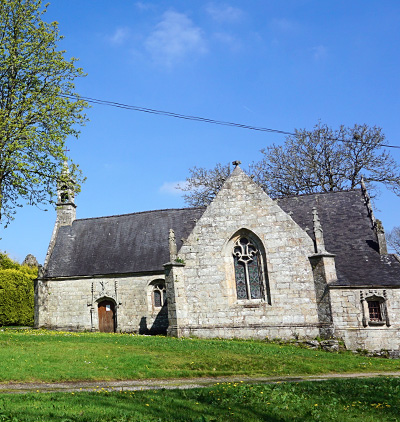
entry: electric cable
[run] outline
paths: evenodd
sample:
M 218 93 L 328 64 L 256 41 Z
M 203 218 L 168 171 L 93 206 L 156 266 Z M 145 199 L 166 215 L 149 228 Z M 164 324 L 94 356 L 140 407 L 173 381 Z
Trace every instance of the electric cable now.
M 61 96 L 70 99 L 77 99 L 84 100 L 90 103 L 115 107 L 129 110 L 142 112 L 187 120 L 202 122 L 239 128 L 264 132 L 275 133 L 292 136 L 296 136 L 296 133 L 282 130 L 255 126 L 232 122 L 217 120 L 203 117 L 187 115 L 166 111 L 154 109 L 131 105 L 88 97 L 62 93 Z M 326 139 L 346 143 L 362 143 L 356 139 L 351 140 L 329 137 Z M 382 147 L 393 148 L 400 148 L 400 146 L 385 144 L 378 144 Z

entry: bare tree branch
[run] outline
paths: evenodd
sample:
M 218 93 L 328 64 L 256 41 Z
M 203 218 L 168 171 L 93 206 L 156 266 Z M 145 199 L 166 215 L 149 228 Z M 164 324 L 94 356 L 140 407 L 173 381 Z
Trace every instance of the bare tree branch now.
M 392 249 L 398 254 L 400 255 L 400 226 L 395 226 L 386 236 L 387 242 Z
M 252 163 L 246 172 L 273 198 L 284 196 L 355 189 L 360 185 L 362 176 L 373 198 L 379 192 L 377 184 L 381 184 L 400 196 L 400 167 L 388 151 L 382 148 L 386 141 L 381 129 L 364 125 L 355 125 L 349 128 L 342 126 L 335 131 L 323 124 L 319 123 L 310 131 L 297 129 L 294 136 L 288 136 L 284 145 L 271 145 L 262 150 L 263 157 L 260 161 Z M 189 169 L 190 175 L 186 180 L 185 185 L 178 187 L 185 192 L 184 199 L 189 206 L 201 206 L 209 204 L 215 196 L 232 170 L 230 164 L 218 164 L 211 170 L 194 167 Z

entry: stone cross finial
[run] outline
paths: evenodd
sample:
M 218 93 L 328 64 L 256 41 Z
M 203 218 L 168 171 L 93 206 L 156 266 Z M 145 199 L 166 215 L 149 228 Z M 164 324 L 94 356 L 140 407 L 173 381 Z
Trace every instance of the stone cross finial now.
M 169 247 L 170 257 L 171 261 L 175 259 L 177 254 L 177 248 L 175 234 L 173 229 L 170 229 L 169 232 Z
M 326 252 L 325 246 L 324 242 L 323 231 L 318 214 L 316 207 L 313 207 L 312 211 L 313 213 L 313 229 L 315 237 L 315 245 L 316 253 L 321 253 Z
M 240 165 L 241 163 L 241 161 L 237 160 L 233 161 L 232 164 L 236 167 Z
M 380 255 L 384 255 L 388 254 L 387 246 L 384 228 L 382 223 L 380 219 L 376 219 L 375 224 L 375 231 L 377 236 L 379 248 Z
M 363 191 L 364 191 L 368 190 L 366 188 L 364 177 L 362 174 L 360 183 Z

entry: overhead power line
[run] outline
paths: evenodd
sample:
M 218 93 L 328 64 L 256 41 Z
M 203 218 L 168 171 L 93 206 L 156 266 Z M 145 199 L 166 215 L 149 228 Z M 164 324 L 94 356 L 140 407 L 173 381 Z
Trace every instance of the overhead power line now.
M 255 126 L 232 122 L 216 120 L 202 117 L 181 114 L 172 112 L 153 109 L 131 105 L 88 97 L 65 94 L 61 94 L 62 97 L 73 99 L 81 99 L 90 103 L 109 106 L 152 114 L 160 115 L 182 119 L 233 127 L 251 130 L 295 136 L 296 133 L 282 130 Z M 362 141 L 355 140 L 349 140 L 337 138 L 327 138 L 330 140 L 338 141 L 348 143 L 359 143 Z M 382 147 L 395 148 L 400 148 L 400 146 L 381 144 Z

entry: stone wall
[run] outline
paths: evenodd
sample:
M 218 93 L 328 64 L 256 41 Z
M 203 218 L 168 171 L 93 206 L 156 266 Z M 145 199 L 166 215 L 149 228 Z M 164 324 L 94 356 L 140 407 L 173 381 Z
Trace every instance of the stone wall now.
M 176 308 L 180 310 L 177 329 L 180 335 L 194 335 L 202 337 L 243 337 L 272 338 L 315 337 L 319 335 L 319 325 L 313 275 L 309 257 L 314 251 L 313 241 L 290 217 L 237 167 L 216 197 L 199 220 L 194 229 L 179 251 L 178 256 L 185 262 L 185 266 L 179 269 L 179 275 L 174 292 L 170 291 L 172 283 L 167 283 L 167 288 Z M 234 268 L 232 255 L 234 242 L 242 233 L 258 240 L 263 250 L 267 288 L 264 299 L 237 300 Z M 174 316 L 170 314 L 170 323 Z
M 94 278 L 47 280 L 40 280 L 36 281 L 35 326 L 63 330 L 86 330 L 97 331 L 99 327 L 98 316 L 98 303 L 105 299 L 109 299 L 115 304 L 116 312 L 116 331 L 131 332 L 147 334 L 152 333 L 166 333 L 168 322 L 166 307 L 158 308 L 154 306 L 152 295 L 153 282 L 157 280 L 164 280 L 164 275 L 148 275 L 142 276 Z
M 336 337 L 341 338 L 345 341 L 346 347 L 353 350 L 361 349 L 372 350 L 398 350 L 400 342 L 400 290 L 398 289 L 342 288 L 330 288 L 331 303 L 333 320 L 335 327 L 335 333 Z M 367 301 L 370 298 L 381 300 L 382 316 L 382 322 L 369 321 L 369 317 Z

